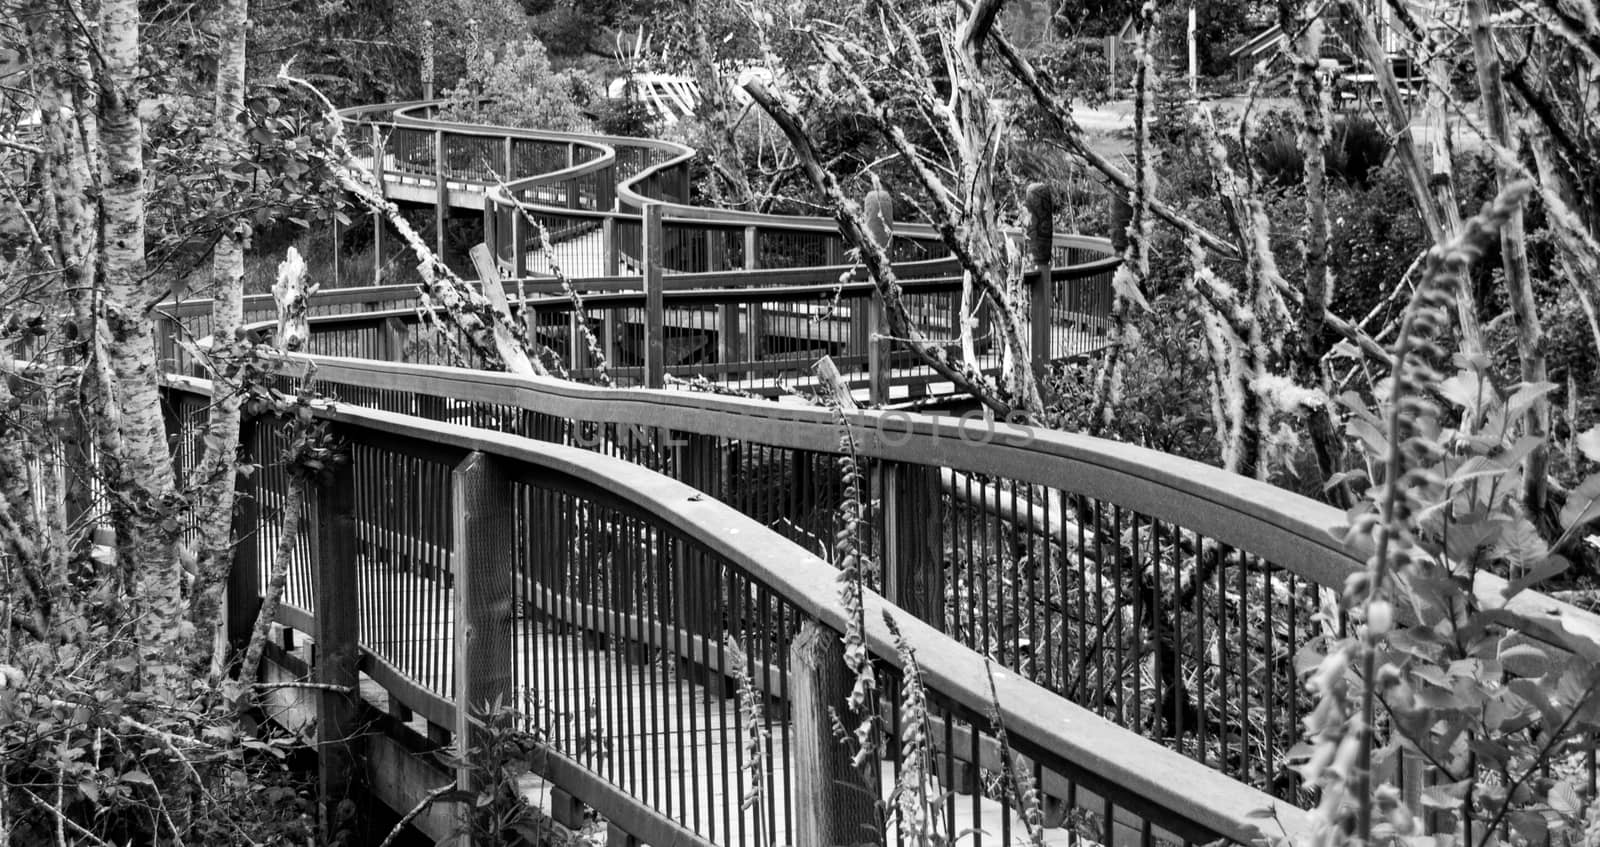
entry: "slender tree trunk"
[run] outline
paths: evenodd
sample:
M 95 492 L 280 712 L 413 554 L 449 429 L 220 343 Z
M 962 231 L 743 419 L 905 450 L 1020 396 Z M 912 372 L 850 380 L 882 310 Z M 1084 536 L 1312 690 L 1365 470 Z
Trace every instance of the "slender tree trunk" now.
M 119 559 L 134 585 L 133 597 L 139 608 L 137 634 L 148 684 L 158 691 L 169 689 L 184 620 L 179 565 L 174 549 L 180 521 L 157 381 L 158 371 L 152 327 L 145 314 L 151 295 L 145 249 L 145 201 L 142 122 L 137 112 L 141 22 L 137 0 L 106 0 L 102 6 L 99 135 L 103 159 L 102 199 L 104 300 L 101 309 L 105 360 L 116 383 L 113 399 L 119 427 L 102 446 L 108 485 L 116 502 Z
M 1339 5 L 1347 24 L 1352 25 L 1355 38 L 1351 48 L 1366 61 L 1375 77 L 1394 141 L 1394 154 L 1412 190 L 1418 211 L 1431 238 L 1437 244 L 1443 244 L 1456 233 L 1447 227 L 1439 206 L 1440 196 L 1433 191 L 1429 169 L 1424 167 L 1411 131 L 1411 119 L 1402 100 L 1386 51 L 1378 39 L 1365 10 L 1352 0 L 1339 0 Z M 1456 293 L 1457 317 L 1463 353 L 1474 354 L 1482 352 L 1481 335 L 1473 291 L 1465 287 Z
M 1099 435 L 1110 422 L 1114 411 L 1120 400 L 1123 347 L 1129 340 L 1129 322 L 1133 302 L 1142 300 L 1142 288 L 1149 275 L 1153 169 L 1150 159 L 1149 113 L 1153 91 L 1154 60 L 1150 50 L 1155 34 L 1156 7 L 1153 0 L 1146 0 L 1135 17 L 1137 66 L 1135 86 L 1135 171 L 1130 201 L 1132 216 L 1129 226 L 1129 240 L 1123 263 L 1114 275 L 1111 320 L 1103 361 L 1096 381 L 1089 420 L 1090 434 Z
M 1305 4 L 1296 0 L 1280 4 L 1280 26 L 1286 32 L 1298 33 L 1289 46 L 1294 68 L 1294 89 L 1300 106 L 1298 140 L 1303 159 L 1307 219 L 1303 248 L 1305 267 L 1301 295 L 1299 342 L 1295 350 L 1297 381 L 1304 385 L 1318 387 L 1326 398 L 1331 395 L 1331 386 L 1322 359 L 1328 348 L 1326 318 L 1332 282 L 1328 253 L 1331 230 L 1327 201 L 1327 174 L 1325 153 L 1330 109 L 1329 94 L 1319 73 L 1324 21 Z M 1328 402 L 1308 407 L 1301 413 L 1324 481 L 1341 470 L 1343 446 Z M 1329 493 L 1342 504 L 1348 500 L 1348 489 L 1342 486 Z
M 287 572 L 299 538 L 308 480 L 304 475 L 295 474 L 290 477 L 287 495 L 284 500 L 282 527 L 269 578 L 240 669 L 239 681 L 242 686 L 248 686 L 256 681 L 266 640 L 287 582 Z M 248 698 L 240 698 L 241 707 L 248 703 Z
M 198 578 L 192 590 L 190 610 L 197 637 L 212 639 L 212 672 L 220 670 L 226 621 L 222 620 L 221 602 L 232 549 L 231 531 L 243 387 L 238 378 L 236 365 L 246 351 L 238 333 L 243 321 L 243 275 L 248 223 L 239 219 L 217 244 L 212 261 L 212 356 L 217 364 L 204 453 L 189 487 L 201 493 L 195 508 L 199 533 Z M 242 142 L 242 128 L 236 117 L 243 111 L 248 0 L 225 0 L 218 15 L 218 28 L 224 35 L 216 82 L 212 142 L 219 153 L 219 165 L 226 165 Z
M 1517 206 L 1499 231 L 1506 290 L 1517 329 L 1516 340 L 1522 379 L 1525 383 L 1546 382 L 1547 370 L 1543 332 L 1530 279 L 1522 208 Z M 1483 110 L 1495 143 L 1508 150 L 1514 147 L 1508 106 L 1501 83 L 1499 54 L 1494 42 L 1486 0 L 1466 0 Z M 1528 514 L 1543 528 L 1552 529 L 1554 522 L 1546 519 L 1548 447 L 1542 440 L 1551 427 L 1549 402 L 1541 397 L 1531 405 L 1524 418 L 1525 433 L 1542 441 L 1524 460 L 1524 499 Z M 1502 192 L 1515 178 L 1508 163 L 1497 157 L 1497 182 Z

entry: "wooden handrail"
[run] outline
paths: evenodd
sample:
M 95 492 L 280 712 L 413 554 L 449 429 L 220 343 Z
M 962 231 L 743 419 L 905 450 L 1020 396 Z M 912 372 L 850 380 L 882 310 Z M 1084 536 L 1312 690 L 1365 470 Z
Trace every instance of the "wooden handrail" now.
M 1238 842 L 1252 842 L 1261 836 L 1256 812 L 1276 807 L 1278 824 L 1292 836 L 1309 833 L 1305 813 L 1244 784 L 1220 777 L 1209 767 L 1114 724 L 1009 671 L 993 669 L 996 703 L 990 699 L 987 660 L 932 627 L 913 618 L 872 591 L 864 594 L 864 640 L 876 659 L 901 668 L 894 637 L 883 618 L 893 614 L 903 639 L 918 655 L 940 657 L 921 669 L 928 689 L 978 715 L 996 708 L 1018 747 L 1052 765 L 1064 765 L 1073 772 L 1117 788 L 1168 817 L 1161 827 L 1188 821 L 1192 833 L 1210 833 Z M 838 573 L 833 566 L 724 503 L 703 496 L 692 487 L 629 462 L 579 449 L 497 432 L 347 405 L 316 403 L 312 414 L 337 426 L 347 438 L 378 444 L 406 438 L 463 454 L 477 452 L 514 466 L 522 466 L 565 490 L 601 492 L 730 563 L 793 606 L 835 632 L 844 632 L 851 624 L 837 602 Z M 175 376 L 166 378 L 169 391 L 210 397 L 210 381 Z
M 899 411 L 857 410 L 845 413 L 862 457 L 990 475 L 1019 482 L 1066 489 L 1071 493 L 1116 503 L 1145 515 L 1165 520 L 1248 552 L 1327 588 L 1341 589 L 1350 574 L 1364 569 L 1368 550 L 1341 542 L 1332 534 L 1347 525 L 1341 510 L 1278 487 L 1195 461 L 1130 444 L 1061 431 Z M 602 388 L 569 381 L 437 366 L 294 354 L 289 360 L 316 364 L 319 379 L 463 401 L 507 405 L 571 420 L 595 420 L 748 441 L 770 446 L 827 453 L 838 452 L 839 428 L 832 410 L 705 393 L 637 388 Z M 1504 579 L 1480 572 L 1475 590 L 1486 607 L 1506 606 L 1534 618 L 1541 639 L 1600 661 L 1600 616 L 1531 590 L 1503 600 Z

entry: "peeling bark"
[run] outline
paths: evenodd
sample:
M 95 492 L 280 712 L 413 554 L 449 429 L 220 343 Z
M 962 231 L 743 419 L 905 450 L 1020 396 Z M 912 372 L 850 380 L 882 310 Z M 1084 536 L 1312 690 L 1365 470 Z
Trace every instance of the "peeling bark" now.
M 248 221 L 236 220 L 215 246 L 212 271 L 212 346 L 215 394 L 206 427 L 205 451 L 190 481 L 190 491 L 198 489 L 195 513 L 198 534 L 197 577 L 190 596 L 190 615 L 199 635 L 212 635 L 214 644 L 222 645 L 226 622 L 220 614 L 226 579 L 232 560 L 232 525 L 243 391 L 239 370 L 248 346 L 242 337 L 244 256 L 249 229 Z M 223 0 L 217 26 L 224 35 L 216 82 L 211 141 L 224 163 L 242 145 L 242 128 L 236 117 L 243 111 L 248 0 Z M 211 663 L 214 676 L 223 658 L 220 645 L 212 651 Z
M 1548 376 L 1543 333 L 1530 278 L 1522 207 L 1514 207 L 1499 230 L 1505 286 L 1517 330 L 1516 342 L 1522 381 L 1529 384 L 1546 382 Z M 1495 143 L 1510 150 L 1513 146 L 1510 115 L 1501 81 L 1499 53 L 1494 43 L 1486 0 L 1466 0 L 1483 110 Z M 1524 418 L 1525 435 L 1539 438 L 1541 443 L 1524 459 L 1524 502 L 1528 514 L 1547 529 L 1554 524 L 1546 519 L 1548 446 L 1543 440 L 1550 429 L 1550 405 L 1542 396 L 1531 405 Z M 1503 193 L 1517 179 L 1508 162 L 1497 156 L 1497 188 Z
M 174 550 L 181 524 L 161 409 L 153 328 L 142 308 L 154 296 L 146 279 L 143 131 L 138 105 L 140 14 L 136 0 L 105 0 L 102 8 L 99 131 L 103 178 L 101 256 L 104 272 L 104 298 L 99 314 L 107 366 L 115 379 L 115 406 L 120 416 L 118 428 L 102 446 L 108 488 L 120 498 L 114 505 L 119 558 L 133 586 L 132 596 L 139 609 L 137 632 L 147 681 L 157 692 L 170 690 L 184 623 L 180 564 Z

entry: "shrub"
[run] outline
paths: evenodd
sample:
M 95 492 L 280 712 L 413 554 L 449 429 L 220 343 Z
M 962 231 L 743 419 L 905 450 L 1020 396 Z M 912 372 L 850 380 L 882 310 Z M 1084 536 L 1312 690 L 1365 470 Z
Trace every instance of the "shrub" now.
M 445 95 L 449 102 L 442 109 L 442 117 L 454 120 L 551 130 L 585 130 L 590 123 L 581 106 L 593 99 L 593 84 L 579 72 L 553 70 L 544 46 L 535 39 L 507 42 L 486 62 L 468 62 L 467 74 Z

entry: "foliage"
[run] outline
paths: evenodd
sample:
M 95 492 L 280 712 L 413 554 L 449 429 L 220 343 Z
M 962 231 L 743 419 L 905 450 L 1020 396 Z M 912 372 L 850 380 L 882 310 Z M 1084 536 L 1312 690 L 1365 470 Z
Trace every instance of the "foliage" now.
M 1140 315 L 1136 325 L 1141 353 L 1128 361 L 1123 407 L 1106 432 L 1107 436 L 1172 454 L 1215 464 L 1219 451 L 1211 430 L 1209 408 L 1211 401 L 1206 389 L 1208 367 L 1196 323 L 1180 297 L 1170 295 L 1153 300 L 1153 309 Z M 1093 369 L 1073 363 L 1055 370 L 1047 384 L 1049 394 L 1056 399 L 1049 411 L 1051 427 L 1079 432 L 1087 427 L 1086 416 L 1093 387 Z
M 0 800 L 14 843 L 162 843 L 173 837 L 220 845 L 303 845 L 316 828 L 316 812 L 302 770 L 291 756 L 297 746 L 289 739 L 268 735 L 260 738 L 241 734 L 230 710 L 215 710 L 216 700 L 202 691 L 192 699 L 164 703 L 132 690 L 141 672 L 128 628 L 81 618 L 81 631 L 64 644 L 22 643 L 0 668 Z
M 589 78 L 574 71 L 554 71 L 543 43 L 529 39 L 508 42 L 484 54 L 483 62 L 469 62 L 465 74 L 445 96 L 449 102 L 442 108 L 442 116 L 450 120 L 561 131 L 586 129 L 590 123 L 582 108 L 596 96 Z
M 636 96 L 637 86 L 634 75 L 630 74 L 626 77 L 621 97 L 598 99 L 595 105 L 595 124 L 597 131 L 609 135 L 632 137 L 652 137 L 655 133 L 655 120 L 652 112 L 646 103 Z
M 1386 157 L 1390 146 L 1389 140 L 1372 120 L 1362 116 L 1343 116 L 1335 120 L 1324 149 L 1328 176 L 1346 186 L 1367 188 Z M 1299 148 L 1294 127 L 1282 120 L 1272 120 L 1270 127 L 1259 130 L 1252 153 L 1253 162 L 1268 182 L 1279 187 L 1299 186 L 1304 177 L 1304 157 Z
M 472 744 L 445 758 L 444 764 L 451 769 L 465 771 L 470 788 L 445 791 L 433 795 L 432 802 L 454 802 L 469 810 L 455 833 L 445 842 L 474 847 L 506 845 L 558 845 L 579 843 L 576 838 L 524 798 L 518 782 L 524 774 L 543 771 L 548 749 L 541 733 L 520 728 L 525 718 L 514 705 L 497 699 L 474 707 L 474 717 L 481 721 L 481 729 L 474 731 Z
M 1367 462 L 1350 477 L 1364 490 L 1350 514 L 1346 542 L 1370 557 L 1367 571 L 1351 575 L 1342 594 L 1345 607 L 1362 625 L 1349 637 L 1308 644 L 1299 661 L 1321 702 L 1305 723 L 1311 744 L 1301 749 L 1303 778 L 1323 789 L 1316 821 L 1367 838 L 1404 840 L 1422 831 L 1420 815 L 1431 812 L 1437 832 L 1473 843 L 1504 826 L 1514 841 L 1538 842 L 1585 828 L 1582 794 L 1588 775 L 1573 767 L 1591 732 L 1600 730 L 1600 667 L 1583 652 L 1595 646 L 1584 641 L 1572 655 L 1553 645 L 1536 613 L 1501 604 L 1569 567 L 1559 549 L 1600 512 L 1600 472 L 1578 485 L 1559 518 L 1565 530 L 1553 545 L 1542 536 L 1521 497 L 1523 457 L 1543 443 L 1523 430 L 1524 413 L 1554 386 L 1520 384 L 1504 391 L 1493 382 L 1487 358 L 1456 355 L 1448 366 L 1441 342 L 1448 328 L 1456 282 L 1517 199 L 1512 196 L 1469 224 L 1465 237 L 1430 256 L 1429 272 L 1412 299 L 1395 350 L 1397 364 L 1376 407 L 1352 393 L 1340 399 L 1352 416 L 1346 429 Z M 1395 768 L 1405 752 L 1438 770 L 1438 785 L 1423 791 L 1420 807 L 1408 807 L 1398 792 Z M 1487 572 L 1507 579 L 1497 598 L 1473 590 Z M 1589 461 L 1600 461 L 1600 444 L 1585 439 Z

